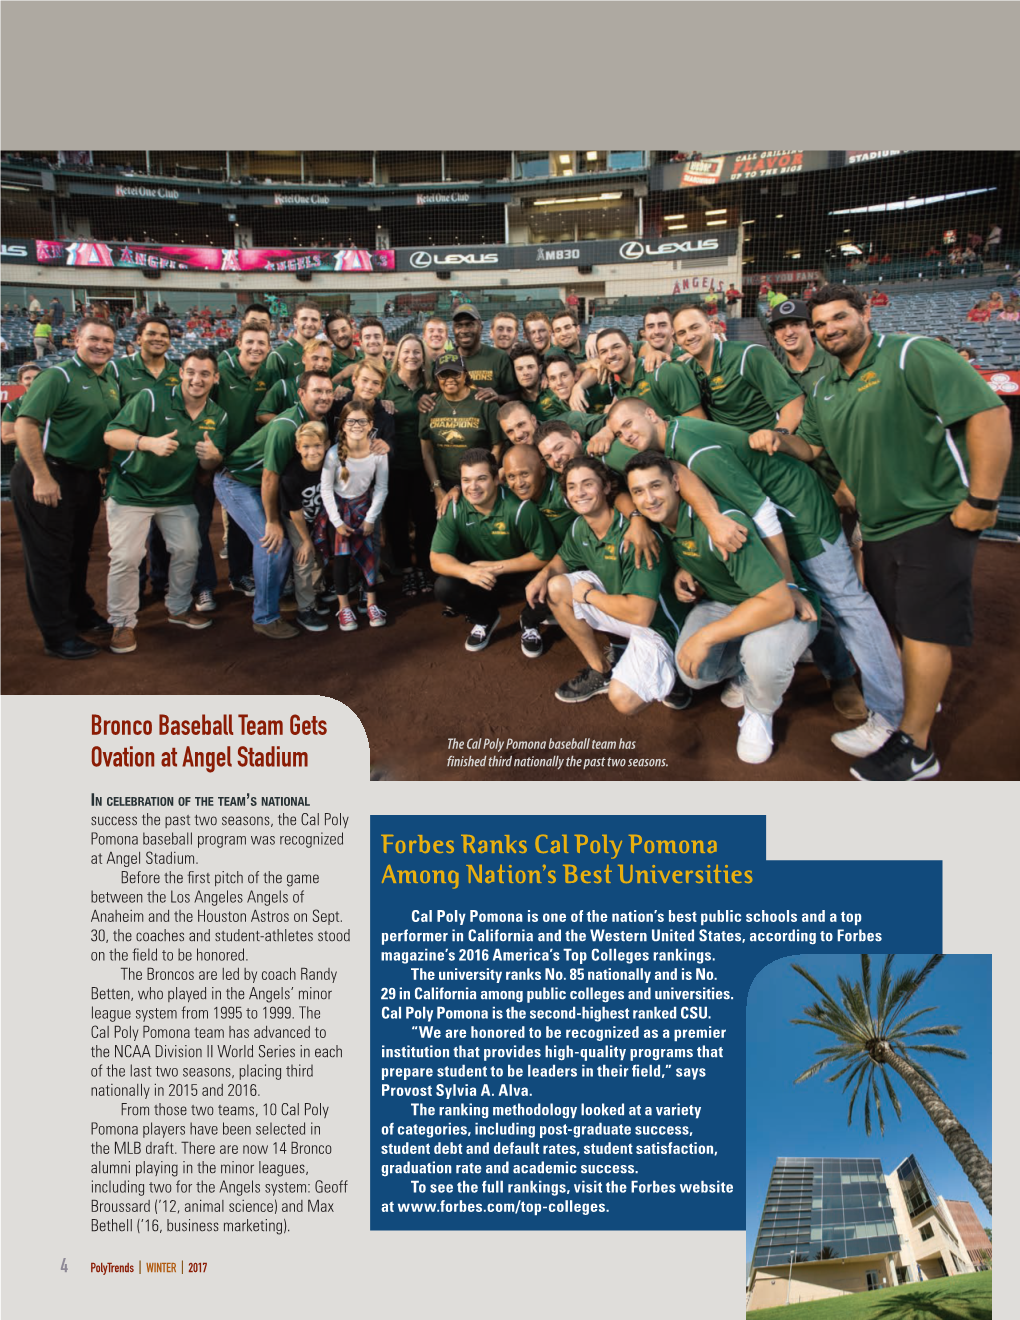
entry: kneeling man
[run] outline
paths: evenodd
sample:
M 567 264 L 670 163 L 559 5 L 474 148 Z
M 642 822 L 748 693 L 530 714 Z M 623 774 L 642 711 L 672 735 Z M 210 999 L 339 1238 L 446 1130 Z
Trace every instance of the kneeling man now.
M 677 643 L 682 612 L 670 590 L 666 556 L 661 553 L 651 567 L 641 567 L 633 550 L 623 544 L 629 523 L 612 505 L 613 477 L 600 461 L 581 455 L 568 461 L 561 477 L 565 498 L 577 516 L 553 560 L 527 585 L 528 604 L 536 608 L 547 599 L 562 630 L 572 640 L 587 664 L 578 675 L 555 691 L 556 698 L 574 704 L 605 693 L 616 710 L 632 716 L 657 699 L 681 710 L 691 699 L 683 684 L 677 684 L 673 653 Z M 597 631 L 628 639 L 626 648 L 613 669 L 595 635 Z
M 472 625 L 464 649 L 473 652 L 484 650 L 500 621 L 499 602 L 513 589 L 523 586 L 520 574 L 532 575 L 554 555 L 555 543 L 547 521 L 532 501 L 523 502 L 498 483 L 498 463 L 489 450 L 474 448 L 465 452 L 460 459 L 459 478 L 462 497 L 449 503 L 437 526 L 431 549 L 431 571 L 436 575 L 435 595 L 451 612 L 464 614 Z M 522 651 L 528 659 L 542 654 L 542 641 L 537 629 L 544 612 L 531 608 L 530 601 L 521 614 Z
M 722 696 L 725 705 L 744 708 L 736 750 L 741 761 L 760 764 L 772 755 L 772 720 L 793 677 L 797 661 L 817 633 L 817 606 L 797 584 L 789 583 L 762 543 L 749 516 L 734 510 L 726 511 L 748 529 L 748 541 L 724 561 L 702 522 L 680 500 L 678 481 L 670 460 L 660 453 L 644 452 L 629 460 L 626 470 L 629 489 L 639 511 L 663 533 L 677 568 L 675 588 L 679 597 L 695 603 L 684 621 L 675 658 L 682 681 L 696 690 L 731 679 Z

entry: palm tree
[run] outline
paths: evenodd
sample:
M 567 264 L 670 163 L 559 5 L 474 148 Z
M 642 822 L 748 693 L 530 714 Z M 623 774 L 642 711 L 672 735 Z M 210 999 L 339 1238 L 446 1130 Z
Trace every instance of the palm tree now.
M 838 1003 L 802 966 L 792 967 L 820 993 L 822 1000 L 804 1008 L 805 1018 L 790 1020 L 793 1024 L 819 1027 L 834 1034 L 839 1044 L 816 1052 L 823 1057 L 794 1081 L 799 1084 L 836 1062 L 844 1065 L 826 1081 L 833 1082 L 846 1074 L 844 1093 L 853 1085 L 848 1112 L 848 1127 L 852 1122 L 855 1101 L 863 1085 L 865 1133 L 871 1135 L 871 1102 L 873 1097 L 881 1133 L 885 1131 L 876 1068 L 881 1074 L 884 1086 L 898 1119 L 902 1110 L 888 1073 L 891 1069 L 909 1086 L 950 1148 L 987 1209 L 992 1212 L 992 1165 L 940 1096 L 936 1081 L 910 1053 L 934 1054 L 963 1059 L 968 1056 L 962 1051 L 913 1039 L 919 1037 L 956 1036 L 958 1025 L 925 1026 L 908 1032 L 907 1025 L 935 1008 L 921 1008 L 902 1016 L 912 999 L 944 955 L 934 955 L 920 971 L 910 970 L 900 973 L 893 982 L 891 966 L 895 955 L 887 955 L 880 976 L 874 1010 L 872 1006 L 871 964 L 869 954 L 861 954 L 862 979 L 852 984 L 842 977 L 837 978 L 842 1002 Z

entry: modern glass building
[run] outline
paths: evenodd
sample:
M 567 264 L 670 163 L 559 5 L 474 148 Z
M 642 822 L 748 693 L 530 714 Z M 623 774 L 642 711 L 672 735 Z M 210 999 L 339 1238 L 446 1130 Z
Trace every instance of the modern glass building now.
M 960 1245 L 954 1221 L 944 1201 L 933 1191 L 914 1157 L 908 1156 L 887 1179 L 878 1160 L 851 1158 L 780 1158 L 773 1169 L 752 1258 L 749 1309 L 887 1287 L 971 1270 L 970 1263 Z

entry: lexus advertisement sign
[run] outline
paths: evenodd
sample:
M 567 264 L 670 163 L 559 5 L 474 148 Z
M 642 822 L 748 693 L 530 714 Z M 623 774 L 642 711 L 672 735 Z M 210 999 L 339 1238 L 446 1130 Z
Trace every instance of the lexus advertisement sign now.
M 601 266 L 656 261 L 724 260 L 736 254 L 738 239 L 737 229 L 718 229 L 672 238 L 601 240 L 541 245 L 403 249 L 395 249 L 396 271 L 426 273 L 531 269 L 544 266 L 555 267 Z

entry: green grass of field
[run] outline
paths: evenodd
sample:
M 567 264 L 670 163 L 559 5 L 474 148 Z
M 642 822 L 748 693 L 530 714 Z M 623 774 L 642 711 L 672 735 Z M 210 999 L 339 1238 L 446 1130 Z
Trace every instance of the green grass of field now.
M 754 1312 L 755 1316 L 772 1316 L 786 1320 L 989 1320 L 992 1314 L 992 1271 L 979 1273 L 828 1299 L 769 1308 Z

